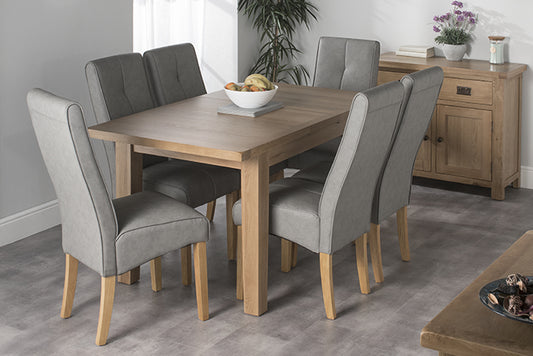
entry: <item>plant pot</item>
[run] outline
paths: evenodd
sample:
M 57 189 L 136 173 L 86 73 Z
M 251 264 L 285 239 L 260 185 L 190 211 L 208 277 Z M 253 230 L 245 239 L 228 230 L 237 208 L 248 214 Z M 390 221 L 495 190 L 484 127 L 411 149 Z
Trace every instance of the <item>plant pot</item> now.
M 466 44 L 460 45 L 456 45 L 444 44 L 443 47 L 443 51 L 445 56 L 447 60 L 452 61 L 461 61 L 463 58 L 466 52 L 467 48 Z

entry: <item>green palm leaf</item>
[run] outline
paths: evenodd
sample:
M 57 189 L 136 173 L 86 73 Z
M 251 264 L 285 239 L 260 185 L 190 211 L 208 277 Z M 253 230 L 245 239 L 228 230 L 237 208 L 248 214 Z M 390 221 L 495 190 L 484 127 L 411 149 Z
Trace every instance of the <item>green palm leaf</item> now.
M 293 42 L 293 37 L 297 29 L 303 25 L 309 30 L 312 22 L 317 20 L 318 8 L 308 0 L 238 0 L 238 10 L 252 20 L 252 28 L 258 31 L 260 35 L 261 46 L 257 60 L 250 70 L 250 73 L 259 73 L 264 75 L 272 81 L 285 82 L 291 81 L 297 84 L 307 83 L 310 76 L 306 68 L 300 64 L 294 65 L 296 54 L 302 53 Z

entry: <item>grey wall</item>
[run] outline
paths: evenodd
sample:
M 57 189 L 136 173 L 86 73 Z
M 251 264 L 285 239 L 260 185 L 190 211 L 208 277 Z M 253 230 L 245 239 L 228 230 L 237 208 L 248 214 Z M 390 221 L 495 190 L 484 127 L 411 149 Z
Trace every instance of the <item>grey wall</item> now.
M 0 0 L 0 219 L 55 199 L 55 194 L 39 151 L 26 107 L 25 98 L 27 91 L 34 87 L 39 87 L 81 102 L 90 123 L 94 122 L 84 75 L 84 65 L 90 59 L 132 51 L 132 0 L 42 0 L 36 1 Z M 97 145 L 97 154 L 102 155 L 101 146 Z
M 252 24 L 250 20 L 239 11 L 238 18 L 238 36 L 237 40 L 238 50 L 238 81 L 244 81 L 254 63 L 260 48 L 259 41 L 259 37 L 256 30 L 252 28 Z

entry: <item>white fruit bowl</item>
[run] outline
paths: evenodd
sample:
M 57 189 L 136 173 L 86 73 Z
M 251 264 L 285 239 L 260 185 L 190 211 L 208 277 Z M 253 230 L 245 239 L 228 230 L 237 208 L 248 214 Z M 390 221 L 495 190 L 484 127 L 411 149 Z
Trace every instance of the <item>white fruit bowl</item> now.
M 270 102 L 275 95 L 278 89 L 278 85 L 274 85 L 274 89 L 265 91 L 253 92 L 247 92 L 235 91 L 224 89 L 226 94 L 231 101 L 236 105 L 242 108 L 250 108 L 250 109 L 262 107 L 263 106 Z M 236 83 L 238 85 L 242 87 L 243 83 Z

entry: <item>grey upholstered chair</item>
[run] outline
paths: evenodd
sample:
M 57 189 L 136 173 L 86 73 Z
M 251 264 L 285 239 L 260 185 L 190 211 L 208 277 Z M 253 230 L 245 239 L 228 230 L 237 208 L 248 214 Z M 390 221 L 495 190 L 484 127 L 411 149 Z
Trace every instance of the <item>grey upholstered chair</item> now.
M 206 91 L 195 50 L 192 44 L 187 43 L 158 48 L 147 51 L 143 54 L 143 58 L 147 73 L 151 82 L 155 96 L 158 105 L 164 105 L 205 94 Z
M 147 51 L 143 54 L 143 59 L 150 82 L 152 88 L 158 105 L 164 105 L 205 94 L 206 91 L 194 47 L 191 43 L 184 43 L 175 45 L 158 48 Z M 233 223 L 231 219 L 231 209 L 238 195 L 232 191 L 226 192 L 227 222 L 227 240 L 228 258 L 234 261 L 237 245 Z M 270 181 L 272 181 L 283 178 L 283 169 L 287 167 L 287 161 L 284 161 L 270 167 Z M 233 187 L 240 187 L 240 175 L 236 175 L 234 185 Z
M 286 178 L 270 184 L 270 233 L 320 254 L 320 266 L 324 301 L 327 317 L 333 320 L 336 316 L 333 293 L 332 272 L 332 254 L 356 239 L 357 264 L 362 293 L 369 293 L 367 250 L 367 233 L 370 228 L 372 204 L 375 188 L 385 160 L 399 115 L 404 91 L 401 83 L 393 82 L 357 94 L 354 99 L 339 148 L 331 169 L 324 184 L 296 178 Z M 238 226 L 242 224 L 240 199 L 233 207 L 233 219 Z M 242 283 L 242 271 L 238 271 L 237 283 Z M 238 297 L 242 295 L 242 285 L 237 285 Z
M 240 189 L 240 172 L 233 169 L 179 160 L 169 160 L 165 158 L 147 155 L 143 155 L 144 164 L 143 177 L 143 186 L 145 190 L 157 191 L 185 203 L 190 206 L 195 207 L 208 203 L 207 216 L 209 220 L 213 219 L 216 198 L 226 195 L 232 205 L 237 196 L 236 192 Z M 98 122 L 100 123 L 153 108 L 157 106 L 152 94 L 141 55 L 137 53 L 132 53 L 103 58 L 89 62 L 86 66 L 86 75 L 93 108 Z M 173 95 L 174 100 L 204 93 L 205 89 L 197 68 L 196 59 L 191 66 L 191 73 L 188 69 L 178 74 L 187 80 L 180 83 L 180 95 L 185 92 L 184 96 Z M 115 155 L 113 143 L 107 143 L 106 150 L 113 183 L 115 180 Z M 227 221 L 229 233 L 234 228 L 230 215 Z M 228 251 L 233 253 L 229 255 L 229 259 L 234 259 L 233 247 L 229 247 Z M 190 256 L 190 249 L 182 251 L 182 256 Z M 183 277 L 183 284 L 190 284 L 190 278 Z M 183 264 L 191 258 L 183 258 Z M 107 187 L 114 192 L 115 186 Z
M 321 37 L 319 40 L 314 73 L 313 86 L 317 87 L 355 91 L 362 91 L 376 86 L 377 81 L 380 51 L 380 42 L 369 40 L 329 37 Z M 340 142 L 339 137 L 294 157 L 290 158 L 288 163 L 289 167 L 301 169 L 326 160 L 333 161 Z
M 209 317 L 207 287 L 206 243 L 209 233 L 209 221 L 191 207 L 156 192 L 144 192 L 113 200 L 110 199 L 97 166 L 89 141 L 81 107 L 75 103 L 39 89 L 34 89 L 28 93 L 27 100 L 33 125 L 44 160 L 58 196 L 62 225 L 62 244 L 66 257 L 65 280 L 61 313 L 61 318 L 68 318 L 71 314 L 77 278 L 78 260 L 101 275 L 101 292 L 100 309 L 96 340 L 96 345 L 104 345 L 107 339 L 113 306 L 116 276 L 146 262 L 151 261 L 152 289 L 157 292 L 161 289 L 161 255 L 194 243 L 196 290 L 199 318 L 204 321 Z
M 401 81 L 406 93 L 406 100 L 402 110 L 402 117 L 399 123 L 386 165 L 377 185 L 373 206 L 371 228 L 368 236 L 375 278 L 376 282 L 383 282 L 383 272 L 381 258 L 380 223 L 396 211 L 401 256 L 403 261 L 409 261 L 410 257 L 408 240 L 407 221 L 407 208 L 410 198 L 412 175 L 415 161 L 418 150 L 431 120 L 443 80 L 443 73 L 441 67 L 434 67 L 404 76 Z M 324 161 L 295 174 L 295 178 L 321 183 L 325 182 L 332 162 Z
M 376 191 L 374 200 L 371 229 L 369 235 L 369 241 L 375 278 L 377 282 L 383 282 L 383 272 L 381 258 L 380 223 L 396 211 L 398 234 L 402 261 L 410 261 L 410 256 L 408 239 L 407 216 L 407 206 L 410 200 L 412 176 L 417 153 L 431 121 L 443 81 L 443 70 L 439 67 L 434 67 L 404 76 L 401 82 L 409 93 L 409 98 L 404 109 L 402 120 L 400 125 L 379 185 Z

